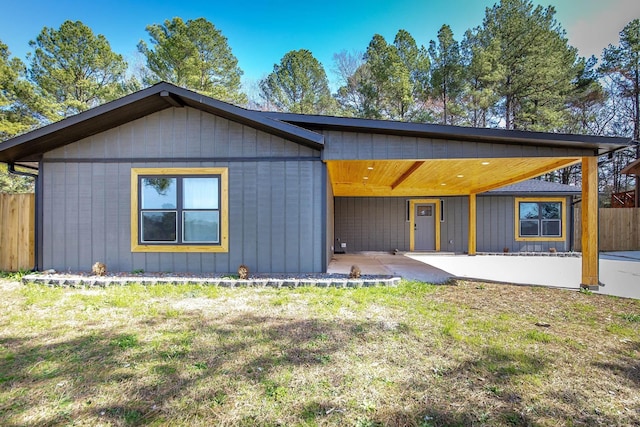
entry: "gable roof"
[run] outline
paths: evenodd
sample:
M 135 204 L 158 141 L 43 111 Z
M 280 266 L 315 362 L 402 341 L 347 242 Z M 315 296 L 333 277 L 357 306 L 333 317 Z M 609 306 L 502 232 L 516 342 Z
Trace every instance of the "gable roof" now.
M 188 106 L 232 120 L 318 150 L 324 147 L 323 130 L 332 130 L 414 136 L 435 139 L 469 141 L 489 143 L 520 143 L 524 145 L 591 149 L 596 154 L 601 155 L 630 146 L 630 141 L 625 138 L 562 134 L 417 123 L 298 114 L 253 111 L 232 105 L 162 81 L 150 87 L 62 120 L 0 143 L 0 162 L 26 162 L 39 160 L 43 153 L 168 108 Z
M 487 128 L 464 127 L 460 126 L 419 123 L 327 116 L 271 112 L 263 112 L 265 116 L 303 127 L 312 130 L 331 130 L 401 135 L 438 139 L 495 143 L 519 143 L 525 145 L 593 149 L 599 156 L 628 146 L 632 144 L 629 138 L 568 134 Z
M 530 194 L 545 195 L 577 195 L 581 194 L 581 187 L 558 183 L 545 181 L 537 179 L 532 179 L 524 181 L 502 187 L 494 189 L 483 194 L 486 195 L 520 195 L 528 193 Z
M 317 133 L 292 124 L 270 118 L 257 111 L 249 110 L 226 103 L 168 83 L 162 82 L 147 88 L 35 130 L 0 143 L 0 162 L 30 161 L 37 160 L 45 152 L 121 125 L 167 108 L 188 106 L 235 121 L 315 149 L 322 149 L 324 137 Z

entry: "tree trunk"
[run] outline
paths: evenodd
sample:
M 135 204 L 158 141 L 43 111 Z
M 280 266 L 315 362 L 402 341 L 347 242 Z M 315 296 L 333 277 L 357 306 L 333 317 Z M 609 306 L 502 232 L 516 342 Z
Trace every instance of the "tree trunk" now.
M 635 68 L 634 95 L 634 132 L 633 139 L 636 145 L 636 159 L 640 159 L 640 68 Z M 640 175 L 635 175 L 635 207 L 640 207 Z

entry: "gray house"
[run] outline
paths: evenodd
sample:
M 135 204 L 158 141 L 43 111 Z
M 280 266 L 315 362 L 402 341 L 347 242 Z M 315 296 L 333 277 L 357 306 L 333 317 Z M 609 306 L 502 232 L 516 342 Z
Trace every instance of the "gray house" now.
M 568 222 L 571 192 L 547 194 L 543 191 L 502 193 L 499 189 L 578 162 L 583 164 L 583 228 L 597 228 L 597 156 L 628 146 L 625 139 L 515 131 L 250 111 L 165 83 L 161 83 L 0 144 L 0 159 L 12 168 L 22 166 L 37 168 L 36 253 L 37 269 L 88 270 L 94 261 L 104 261 L 112 271 L 233 272 L 242 262 L 255 272 L 324 272 L 334 250 L 426 250 L 474 253 L 481 251 L 571 249 Z M 583 232 L 583 285 L 597 286 L 597 240 L 589 240 L 594 233 Z

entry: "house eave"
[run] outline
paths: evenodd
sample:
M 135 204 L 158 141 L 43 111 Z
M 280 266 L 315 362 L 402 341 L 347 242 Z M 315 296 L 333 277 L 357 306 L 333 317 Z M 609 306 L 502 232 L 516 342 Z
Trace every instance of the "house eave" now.
M 592 149 L 595 155 L 604 155 L 633 145 L 632 141 L 627 138 L 540 132 L 486 128 L 479 128 L 447 125 L 353 118 L 285 113 L 264 112 L 267 117 L 304 127 L 316 131 L 329 130 L 400 135 L 437 139 L 506 144 L 518 143 L 526 145 Z
M 269 118 L 258 112 L 245 109 L 163 82 L 113 101 L 0 143 L 0 162 L 36 161 L 46 152 L 168 108 L 184 105 L 226 118 L 284 138 L 314 149 L 320 150 L 323 146 L 324 137 L 317 133 L 295 125 Z

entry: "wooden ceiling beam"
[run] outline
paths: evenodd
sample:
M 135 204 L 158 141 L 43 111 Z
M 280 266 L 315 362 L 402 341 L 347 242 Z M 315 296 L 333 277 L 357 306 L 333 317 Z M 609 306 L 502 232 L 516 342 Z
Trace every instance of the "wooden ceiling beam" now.
M 405 181 L 422 166 L 425 162 L 426 161 L 416 161 L 397 179 L 391 184 L 391 189 L 393 190 Z
M 478 194 L 508 185 L 512 184 L 536 177 L 543 174 L 581 162 L 580 159 L 570 158 L 569 159 L 565 158 L 551 162 L 537 168 L 531 169 L 526 172 L 512 176 L 506 179 L 500 180 L 485 186 L 470 189 L 470 193 Z

